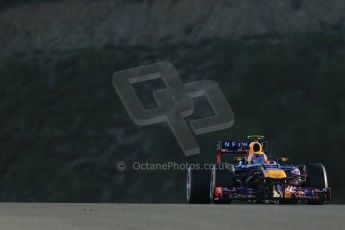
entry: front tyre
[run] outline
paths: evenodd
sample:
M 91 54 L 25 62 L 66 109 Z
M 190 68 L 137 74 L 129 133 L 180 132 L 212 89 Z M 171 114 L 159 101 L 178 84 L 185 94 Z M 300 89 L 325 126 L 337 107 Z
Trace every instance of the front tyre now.
M 229 164 L 218 164 L 213 166 L 211 174 L 210 189 L 210 193 L 209 191 L 211 201 L 216 204 L 227 204 L 231 203 L 231 200 L 229 196 L 225 194 L 223 194 L 223 188 L 227 188 L 230 189 L 234 187 L 235 183 L 235 170 L 233 165 Z
M 328 188 L 328 182 L 327 175 L 325 167 L 321 164 L 310 164 L 306 166 L 307 175 L 306 182 L 306 186 L 312 188 L 317 188 L 319 189 Z M 319 200 L 310 200 L 309 199 L 308 204 L 322 204 L 326 201 L 324 197 L 320 197 Z
M 186 190 L 187 202 L 191 204 L 209 204 L 210 202 L 209 194 L 210 178 L 210 170 L 200 169 L 194 169 L 194 168 L 190 166 L 187 171 L 186 186 Z

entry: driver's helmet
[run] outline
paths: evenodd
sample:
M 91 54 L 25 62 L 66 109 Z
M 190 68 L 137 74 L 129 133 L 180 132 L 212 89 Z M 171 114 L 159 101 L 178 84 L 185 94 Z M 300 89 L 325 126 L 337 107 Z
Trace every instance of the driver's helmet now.
M 258 142 L 252 142 L 249 147 L 250 147 L 249 150 L 249 154 L 253 154 L 257 152 L 262 152 L 262 145 Z
M 248 155 L 252 155 L 257 152 L 262 152 L 262 146 L 259 142 L 255 141 L 255 142 L 250 143 L 249 148 Z
M 266 154 L 262 152 L 262 145 L 258 142 L 252 142 L 249 147 L 249 153 L 247 159 L 248 162 L 251 163 L 258 164 L 262 164 L 268 161 Z

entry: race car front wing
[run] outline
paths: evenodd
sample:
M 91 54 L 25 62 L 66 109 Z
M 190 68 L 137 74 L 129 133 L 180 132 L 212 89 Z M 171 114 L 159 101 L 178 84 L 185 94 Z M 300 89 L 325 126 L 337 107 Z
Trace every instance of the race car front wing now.
M 243 187 L 237 187 L 229 189 L 230 188 L 222 188 L 222 196 L 228 196 L 232 200 L 256 200 L 260 199 L 275 200 L 285 199 L 306 200 L 320 200 L 327 201 L 331 200 L 331 188 L 321 188 L 323 189 L 315 188 L 305 188 L 290 186 L 285 187 L 285 192 L 278 192 L 272 196 L 265 196 L 265 197 L 258 195 L 258 193 L 255 189 Z

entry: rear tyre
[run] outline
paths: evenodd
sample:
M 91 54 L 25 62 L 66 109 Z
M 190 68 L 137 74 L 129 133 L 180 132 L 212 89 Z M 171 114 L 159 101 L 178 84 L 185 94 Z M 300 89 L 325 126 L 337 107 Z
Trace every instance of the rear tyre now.
M 307 175 L 306 182 L 306 186 L 312 188 L 317 188 L 321 189 L 324 188 L 328 188 L 328 183 L 327 176 L 325 168 L 322 164 L 310 164 L 306 166 Z M 324 197 L 320 197 L 320 200 L 310 200 L 309 199 L 308 204 L 322 204 L 325 202 L 325 198 Z
M 209 191 L 211 172 L 210 174 L 210 170 L 194 169 L 194 168 L 190 166 L 187 171 L 186 186 L 186 188 L 187 202 L 191 204 L 206 204 L 210 203 Z
M 210 188 L 209 192 L 211 201 L 216 204 L 227 204 L 231 203 L 231 200 L 229 196 L 215 197 L 215 189 L 216 187 L 227 188 L 232 189 L 235 185 L 235 170 L 233 165 L 229 164 L 218 164 L 213 166 L 211 176 Z

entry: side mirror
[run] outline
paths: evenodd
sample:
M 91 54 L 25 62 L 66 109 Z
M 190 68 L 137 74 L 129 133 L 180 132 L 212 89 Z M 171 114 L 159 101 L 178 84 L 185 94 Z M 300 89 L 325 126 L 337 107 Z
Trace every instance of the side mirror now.
M 238 164 L 246 164 L 245 158 L 243 157 L 234 157 L 234 162 L 236 162 Z
M 240 162 L 240 161 L 244 160 L 244 157 L 234 157 L 234 161 L 236 162 Z
M 288 162 L 289 160 L 289 158 L 287 157 L 278 157 L 277 160 L 278 163 L 283 162 Z

